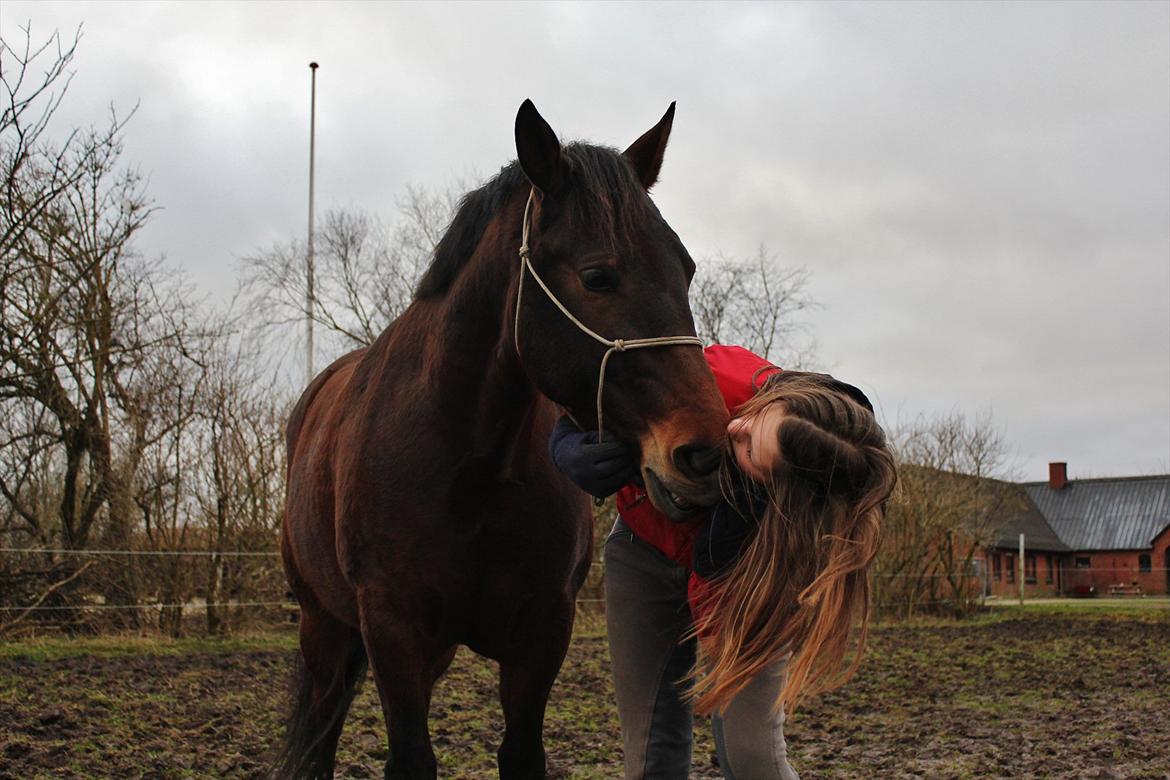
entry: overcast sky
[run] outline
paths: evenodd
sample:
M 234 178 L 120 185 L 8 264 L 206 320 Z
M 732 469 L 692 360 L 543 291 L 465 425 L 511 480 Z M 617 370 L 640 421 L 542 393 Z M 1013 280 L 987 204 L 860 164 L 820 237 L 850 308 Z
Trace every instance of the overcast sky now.
M 98 121 L 107 105 L 140 107 L 127 132 L 126 157 L 150 175 L 150 193 L 163 209 L 140 236 L 143 251 L 166 256 L 213 297 L 232 292 L 239 257 L 305 230 L 310 59 L 318 61 L 318 207 L 355 206 L 389 216 L 407 183 L 440 189 L 456 179 L 489 175 L 515 156 L 512 125 L 518 104 L 529 96 L 563 139 L 588 139 L 624 148 L 678 100 L 674 129 L 655 200 L 694 256 L 752 254 L 760 244 L 811 273 L 811 295 L 823 305 L 807 319 L 827 368 L 865 388 L 889 423 L 953 409 L 992 413 L 1012 447 L 1020 478 L 1044 479 L 1049 460 L 1066 460 L 1074 477 L 1170 473 L 1170 3 L 699 4 L 34 3 L 4 0 L 0 28 L 9 41 L 31 20 L 34 40 L 85 23 L 73 85 L 59 127 Z

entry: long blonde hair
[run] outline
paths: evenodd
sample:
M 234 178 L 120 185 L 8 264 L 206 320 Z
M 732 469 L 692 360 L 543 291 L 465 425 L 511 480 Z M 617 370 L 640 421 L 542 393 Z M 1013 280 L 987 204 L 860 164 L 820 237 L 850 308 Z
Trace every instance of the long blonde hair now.
M 772 404 L 781 404 L 785 414 L 778 428 L 779 457 L 765 484 L 747 488 L 761 490 L 766 500 L 753 535 L 730 570 L 719 576 L 700 607 L 693 633 L 701 639 L 702 657 L 691 674 L 692 695 L 698 713 L 721 712 L 756 675 L 791 654 L 786 680 L 776 705 L 791 711 L 807 696 L 842 685 L 857 669 L 864 647 L 869 614 L 869 566 L 876 553 L 886 502 L 896 485 L 896 467 L 882 431 L 861 392 L 819 373 L 783 372 L 773 376 L 755 397 L 737 411 L 737 418 L 756 415 Z M 721 474 L 725 496 L 733 496 L 738 482 L 747 479 L 728 456 Z M 856 648 L 848 665 L 845 661 L 855 618 L 858 624 Z

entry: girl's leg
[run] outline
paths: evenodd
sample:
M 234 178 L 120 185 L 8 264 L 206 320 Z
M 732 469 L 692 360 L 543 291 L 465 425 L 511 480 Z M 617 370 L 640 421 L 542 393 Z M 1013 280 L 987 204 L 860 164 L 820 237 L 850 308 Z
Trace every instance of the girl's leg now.
M 726 780 L 800 780 L 788 762 L 786 742 L 783 733 L 784 713 L 775 710 L 774 705 L 785 679 L 786 662 L 781 662 L 760 673 L 731 703 L 723 714 L 712 716 L 713 728 L 720 766 Z
M 691 624 L 687 596 L 687 571 L 635 536 L 619 520 L 604 547 L 607 628 L 624 749 L 625 777 L 629 780 L 678 780 L 689 775 L 693 726 L 692 708 L 683 698 L 687 687 L 676 683 L 691 670 L 695 657 L 694 642 L 679 643 Z

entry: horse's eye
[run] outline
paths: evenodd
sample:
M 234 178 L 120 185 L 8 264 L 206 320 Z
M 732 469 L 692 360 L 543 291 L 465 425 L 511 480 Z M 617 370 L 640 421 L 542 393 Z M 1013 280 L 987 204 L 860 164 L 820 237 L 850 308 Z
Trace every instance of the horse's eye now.
M 580 273 L 580 277 L 585 287 L 590 290 L 595 291 L 610 291 L 616 289 L 618 279 L 615 271 L 607 267 L 593 267 L 584 269 Z

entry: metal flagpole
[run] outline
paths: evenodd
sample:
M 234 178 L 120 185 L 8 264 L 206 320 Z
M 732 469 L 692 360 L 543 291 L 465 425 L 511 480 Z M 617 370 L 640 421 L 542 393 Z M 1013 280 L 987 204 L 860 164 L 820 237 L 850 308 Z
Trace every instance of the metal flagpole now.
M 310 61 L 311 77 L 311 107 L 310 130 L 308 232 L 306 267 L 306 299 L 305 303 L 306 325 L 306 387 L 315 377 L 314 366 L 313 315 L 315 304 L 314 278 L 315 274 L 314 232 L 315 146 L 315 112 L 316 74 L 318 63 Z

